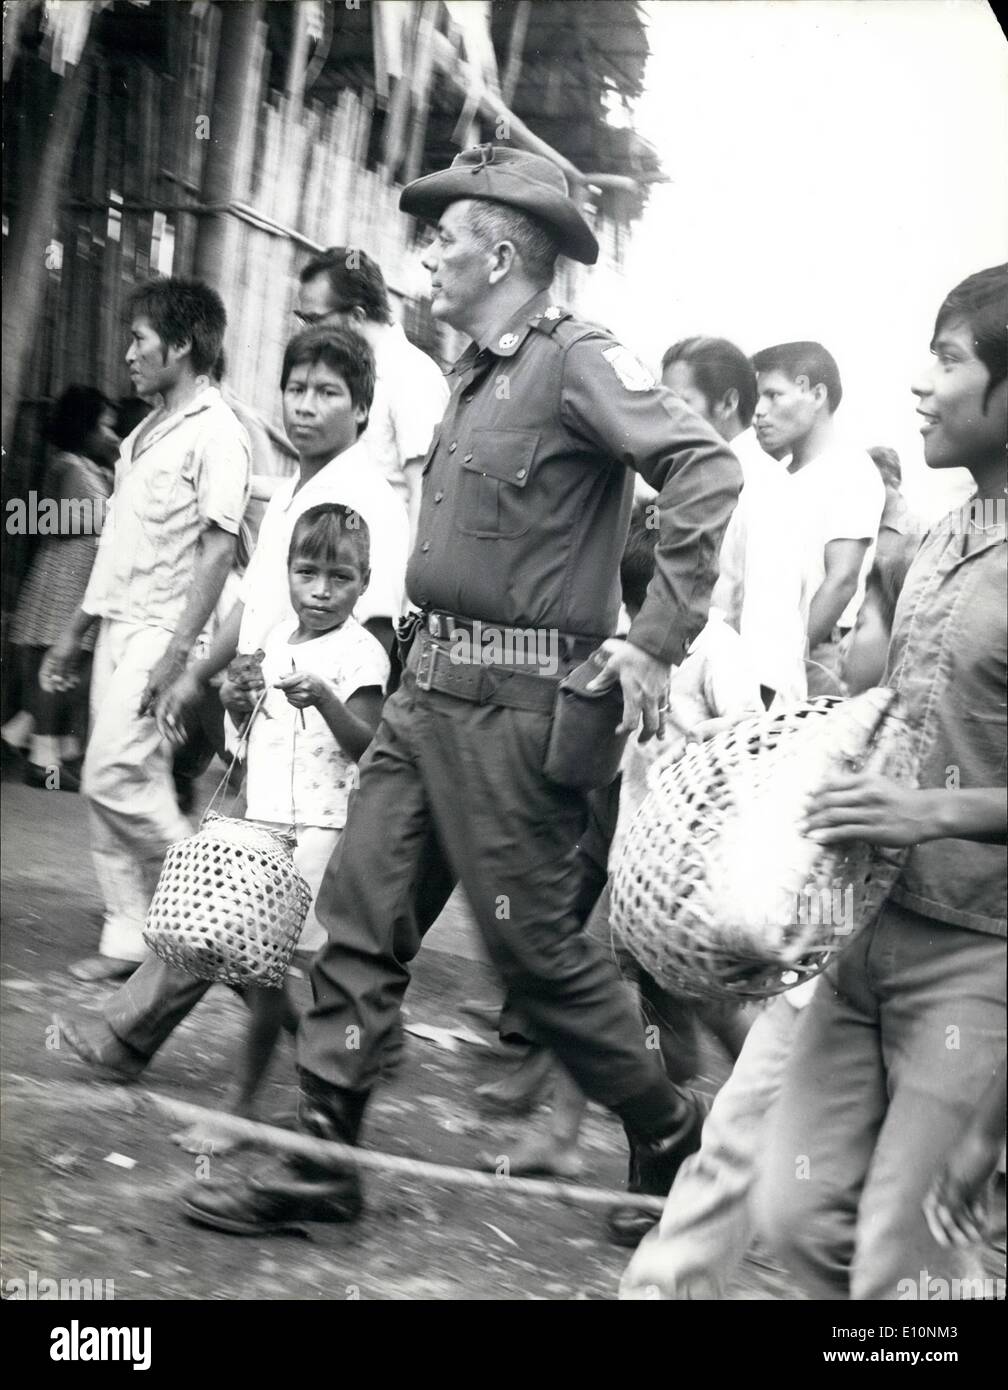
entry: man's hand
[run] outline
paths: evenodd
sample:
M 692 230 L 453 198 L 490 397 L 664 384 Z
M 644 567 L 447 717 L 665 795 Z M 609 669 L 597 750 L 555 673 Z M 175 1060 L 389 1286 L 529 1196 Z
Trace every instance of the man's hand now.
M 923 1210 L 931 1233 L 937 1243 L 944 1247 L 961 1247 L 982 1241 L 987 1211 L 987 1185 L 996 1168 L 1003 1141 L 1001 1137 L 984 1135 L 971 1128 L 949 1153 L 923 1203 Z
M 39 669 L 39 686 L 47 693 L 64 693 L 77 687 L 80 678 L 79 669 L 81 651 L 80 642 L 70 634 L 66 634 L 46 652 Z
M 599 668 L 599 673 L 586 687 L 589 691 L 606 689 L 619 681 L 622 687 L 624 706 L 623 720 L 616 730 L 617 734 L 633 733 L 643 715 L 643 727 L 638 742 L 645 743 L 654 736 L 664 737 L 670 667 L 628 641 L 608 638 L 590 658 Z
M 256 703 L 256 698 L 246 687 L 233 682 L 225 677 L 219 688 L 219 696 L 221 703 L 237 727 L 250 714 Z
M 275 687 L 283 691 L 289 703 L 299 709 L 316 706 L 332 689 L 328 682 L 321 676 L 307 671 L 289 673 L 275 682 Z
M 192 670 L 184 670 L 156 696 L 153 711 L 159 732 L 174 746 L 182 746 L 186 740 L 186 725 L 188 712 L 200 703 L 205 689 Z M 148 683 L 148 690 L 145 694 L 145 700 L 158 670 L 156 666 Z
M 146 687 L 142 695 L 138 710 L 140 717 L 154 713 L 162 698 L 179 678 L 185 674 L 187 655 L 170 646 L 149 673 Z
M 818 790 L 800 828 L 801 832 L 817 842 L 825 844 L 857 840 L 886 847 L 907 847 L 935 837 L 934 792 L 908 788 L 877 773 L 838 774 Z

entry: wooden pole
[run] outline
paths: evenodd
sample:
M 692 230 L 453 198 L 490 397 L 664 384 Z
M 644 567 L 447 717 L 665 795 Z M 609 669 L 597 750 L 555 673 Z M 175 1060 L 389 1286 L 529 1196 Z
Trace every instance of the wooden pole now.
M 70 156 L 75 150 L 88 95 L 92 63 L 92 44 L 87 40 L 78 63 L 60 79 L 55 103 L 48 115 L 48 130 L 31 189 L 26 189 L 14 222 L 3 274 L 2 353 L 2 441 L 5 454 L 11 450 L 18 406 L 37 333 L 46 272 L 45 251 L 58 216 L 61 196 L 64 192 Z
M 307 13 L 303 4 L 297 3 L 292 5 L 291 22 L 291 37 L 285 83 L 286 95 L 288 99 L 288 124 L 292 127 L 300 121 L 304 100 L 309 38 L 307 22 Z
M 202 203 L 220 207 L 244 196 L 246 190 L 238 186 L 243 163 L 244 141 L 252 138 L 253 131 L 245 129 L 246 121 L 255 121 L 261 77 L 259 58 L 259 30 L 263 9 L 263 0 L 225 0 L 219 6 L 222 19 L 217 50 L 217 64 L 209 126 L 210 141 L 203 173 Z M 229 212 L 217 211 L 212 215 L 199 218 L 193 273 L 220 291 L 228 282 Z
M 259 1123 L 149 1092 L 143 1098 L 176 1120 L 189 1124 L 212 1124 L 214 1128 L 276 1153 L 313 1159 L 323 1164 L 349 1166 L 365 1170 L 393 1173 L 407 1179 L 424 1180 L 451 1187 L 488 1190 L 512 1196 L 542 1198 L 581 1206 L 606 1208 L 625 1206 L 652 1213 L 659 1219 L 664 1206 L 663 1198 L 544 1179 L 512 1177 L 455 1166 L 438 1164 L 322 1140 L 297 1132 Z
M 518 0 L 515 9 L 514 19 L 509 39 L 507 63 L 502 83 L 502 98 L 509 107 L 513 102 L 521 72 L 525 42 L 531 9 L 531 0 Z

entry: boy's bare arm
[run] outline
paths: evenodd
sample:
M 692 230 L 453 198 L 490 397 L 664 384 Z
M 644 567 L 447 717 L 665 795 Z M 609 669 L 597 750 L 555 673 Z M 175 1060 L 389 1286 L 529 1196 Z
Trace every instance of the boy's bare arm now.
M 367 687 L 356 691 L 344 703 L 334 692 L 330 684 L 324 678 L 309 672 L 292 672 L 276 682 L 277 687 L 283 690 L 291 704 L 298 708 L 313 706 L 318 709 L 334 737 L 348 757 L 358 761 L 369 745 L 379 722 L 383 698 L 379 687 Z
M 1008 840 L 1008 812 L 1003 788 L 990 788 L 947 790 L 942 788 L 912 789 L 875 773 L 859 773 L 837 776 L 820 789 L 801 829 L 821 844 L 857 840 L 887 846 L 908 846 L 936 839 L 951 838 L 1002 844 Z

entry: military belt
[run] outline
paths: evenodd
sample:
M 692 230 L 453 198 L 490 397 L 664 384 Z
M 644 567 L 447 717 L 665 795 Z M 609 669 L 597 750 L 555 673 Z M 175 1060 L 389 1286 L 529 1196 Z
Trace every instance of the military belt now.
M 522 710 L 546 713 L 553 709 L 562 672 L 550 675 L 529 667 L 521 668 L 460 659 L 453 647 L 432 637 L 428 631 L 422 630 L 417 633 L 410 650 L 407 666 L 420 690 L 435 690 L 475 704 L 489 704 Z
M 485 641 L 490 635 L 508 651 L 528 651 L 530 647 L 540 654 L 540 659 L 524 663 L 530 667 L 541 665 L 541 652 L 557 653 L 559 661 L 573 665 L 582 662 L 606 639 L 602 636 L 574 635 L 551 629 L 521 628 L 465 617 L 436 609 L 419 616 L 422 626 L 435 639 L 451 642 L 455 634 L 463 633 L 473 642 Z M 518 665 L 523 664 L 510 661 L 506 665 Z

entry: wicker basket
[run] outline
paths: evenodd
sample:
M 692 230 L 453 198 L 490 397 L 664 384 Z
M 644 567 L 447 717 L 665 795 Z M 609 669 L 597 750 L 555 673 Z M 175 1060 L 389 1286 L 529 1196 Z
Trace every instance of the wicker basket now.
M 208 812 L 198 832 L 169 846 L 147 917 L 144 938 L 155 955 L 196 977 L 239 986 L 281 987 L 311 902 L 311 889 L 293 864 L 294 837 L 275 833 L 253 823 Z
M 615 937 L 664 988 L 698 997 L 737 1000 L 769 997 L 818 974 L 838 951 L 875 920 L 900 871 L 906 852 L 863 845 L 825 846 L 800 835 L 797 827 L 810 796 L 832 774 L 853 768 L 879 772 L 905 783 L 914 783 L 913 743 L 892 691 L 877 688 L 847 701 L 826 698 L 809 702 L 781 715 L 755 717 L 688 749 L 678 761 L 656 764 L 648 778 L 649 792 L 630 827 L 612 877 L 612 928 Z

